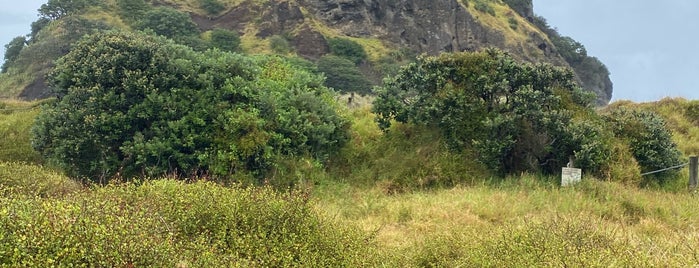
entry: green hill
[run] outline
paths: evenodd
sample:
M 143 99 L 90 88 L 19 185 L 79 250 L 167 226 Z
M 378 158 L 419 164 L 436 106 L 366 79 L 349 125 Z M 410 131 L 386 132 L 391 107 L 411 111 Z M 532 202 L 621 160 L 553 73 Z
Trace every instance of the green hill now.
M 162 1 L 128 0 L 101 1 L 87 0 L 51 0 L 39 9 L 40 18 L 32 24 L 32 32 L 11 42 L 5 56 L 6 63 L 0 76 L 0 97 L 9 98 L 36 99 L 50 96 L 44 77 L 51 69 L 55 60 L 68 52 L 73 44 L 85 34 L 100 30 L 119 29 L 128 31 L 143 30 L 153 34 L 163 35 L 199 50 L 215 47 L 250 54 L 279 54 L 305 61 L 327 75 L 329 85 L 341 91 L 370 92 L 370 87 L 379 83 L 384 75 L 394 74 L 399 66 L 411 61 L 418 54 L 435 55 L 442 52 L 470 51 L 494 46 L 509 52 L 517 59 L 532 62 L 547 62 L 560 66 L 574 68 L 578 81 L 584 88 L 597 94 L 597 104 L 604 105 L 611 99 L 612 87 L 608 72 L 601 62 L 587 55 L 583 45 L 568 37 L 560 36 L 544 19 L 533 14 L 531 0 L 496 1 L 492 0 L 441 0 L 437 1 L 405 0 L 392 2 L 332 1 L 300 1 L 166 0 Z M 362 51 L 359 58 L 337 44 L 341 42 L 358 45 Z M 329 69 L 327 56 L 354 59 L 352 64 L 335 58 Z

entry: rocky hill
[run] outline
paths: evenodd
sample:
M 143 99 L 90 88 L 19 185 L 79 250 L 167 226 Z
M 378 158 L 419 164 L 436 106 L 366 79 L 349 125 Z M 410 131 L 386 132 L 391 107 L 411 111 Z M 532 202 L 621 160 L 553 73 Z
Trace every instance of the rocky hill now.
M 510 53 L 517 59 L 530 62 L 547 62 L 559 66 L 573 68 L 582 87 L 597 94 L 597 103 L 604 106 L 611 99 L 612 85 L 606 67 L 595 58 L 587 55 L 582 45 L 571 38 L 561 36 L 542 19 L 534 14 L 531 0 L 250 0 L 122 0 L 110 1 L 80 0 L 51 0 L 39 9 L 40 20 L 32 24 L 32 30 L 18 49 L 7 51 L 21 51 L 14 55 L 5 55 L 6 61 L 0 80 L 0 97 L 42 98 L 50 95 L 43 77 L 50 70 L 54 60 L 69 51 L 71 44 L 88 32 L 107 29 L 146 30 L 170 37 L 181 43 L 200 49 L 212 48 L 212 32 L 217 29 L 229 30 L 239 35 L 240 45 L 235 50 L 244 53 L 276 53 L 305 62 L 315 70 L 326 73 L 329 82 L 348 80 L 330 85 L 342 91 L 369 92 L 370 85 L 379 83 L 384 75 L 390 74 L 417 55 L 480 49 L 486 47 L 497 47 Z M 177 31 L 161 32 L 160 25 L 148 27 L 147 18 L 158 16 L 171 22 L 177 19 L 153 11 L 164 7 L 186 14 L 197 29 L 195 33 L 189 35 L 169 34 Z M 358 44 L 360 57 L 346 68 L 339 71 L 339 77 L 335 77 L 333 68 L 344 64 L 330 55 L 344 56 L 342 48 L 352 48 L 352 44 Z M 356 90 L 350 85 L 362 85 L 363 90 Z M 357 75 L 347 78 L 347 74 L 355 71 Z

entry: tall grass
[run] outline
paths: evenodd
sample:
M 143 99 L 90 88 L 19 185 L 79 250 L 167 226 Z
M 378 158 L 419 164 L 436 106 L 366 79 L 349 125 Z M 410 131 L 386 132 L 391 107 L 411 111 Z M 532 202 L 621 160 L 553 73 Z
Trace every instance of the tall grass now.
M 41 156 L 31 148 L 30 141 L 30 133 L 34 118 L 38 115 L 39 109 L 38 104 L 11 100 L 0 101 L 0 138 L 0 161 L 13 162 L 20 162 L 41 163 Z
M 358 224 L 366 231 L 375 235 L 383 264 L 392 267 L 542 267 L 560 266 L 591 267 L 605 266 L 618 267 L 689 266 L 697 261 L 693 258 L 699 251 L 698 231 L 692 226 L 699 224 L 699 213 L 695 210 L 696 196 L 687 193 L 681 194 L 639 189 L 621 184 L 588 180 L 573 188 L 560 188 L 547 179 L 525 174 L 520 178 L 494 184 L 486 183 L 474 186 L 390 195 L 383 194 L 379 189 L 363 190 L 341 185 L 325 186 L 316 189 L 316 207 L 349 223 Z

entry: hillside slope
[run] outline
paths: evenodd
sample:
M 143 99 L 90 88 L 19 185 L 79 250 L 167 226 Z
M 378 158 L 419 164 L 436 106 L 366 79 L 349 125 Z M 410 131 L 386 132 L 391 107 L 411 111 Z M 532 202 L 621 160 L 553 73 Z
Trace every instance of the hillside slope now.
M 19 97 L 25 99 L 45 98 L 48 92 L 43 76 L 51 69 L 53 61 L 68 51 L 73 43 L 84 34 L 105 29 L 138 30 L 143 24 L 139 19 L 147 10 L 164 6 L 173 8 L 189 16 L 200 32 L 198 36 L 181 38 L 179 42 L 204 49 L 211 38 L 211 31 L 218 28 L 236 31 L 241 38 L 240 51 L 246 53 L 274 53 L 295 56 L 317 63 L 322 57 L 333 53 L 329 40 L 336 38 L 346 39 L 361 45 L 367 56 L 356 63 L 364 78 L 373 84 L 379 83 L 384 75 L 392 74 L 397 67 L 409 61 L 417 54 L 435 55 L 441 52 L 470 51 L 488 47 L 497 47 L 510 53 L 517 59 L 532 62 L 545 62 L 574 69 L 580 84 L 586 89 L 597 93 L 599 105 L 606 105 L 611 98 L 612 86 L 606 67 L 595 58 L 587 56 L 582 45 L 569 38 L 562 37 L 541 18 L 534 15 L 531 0 L 406 0 L 388 1 L 366 0 L 154 0 L 123 0 L 99 2 L 92 0 L 69 1 L 51 0 L 39 10 L 40 19 L 32 25 L 32 31 L 18 54 L 9 61 L 0 78 L 0 97 Z M 320 68 L 320 72 L 329 72 Z

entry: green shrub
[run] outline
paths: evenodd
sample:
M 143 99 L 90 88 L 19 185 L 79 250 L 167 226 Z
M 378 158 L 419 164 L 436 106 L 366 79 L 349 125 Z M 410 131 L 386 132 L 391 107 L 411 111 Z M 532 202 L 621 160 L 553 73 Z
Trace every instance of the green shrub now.
M 371 83 L 361 72 L 357 66 L 349 60 L 341 57 L 331 55 L 327 55 L 320 58 L 318 62 L 318 71 L 324 73 L 326 77 L 325 85 L 341 92 L 356 92 L 362 94 L 367 94 L 371 92 Z
M 151 6 L 147 4 L 145 0 L 118 0 L 117 4 L 119 11 L 120 16 L 130 22 L 135 22 L 143 16 L 151 7 Z
M 330 48 L 331 53 L 337 56 L 348 59 L 355 64 L 359 64 L 367 59 L 367 55 L 364 49 L 361 45 L 354 41 L 350 39 L 342 38 L 332 38 L 328 40 L 328 44 Z
M 24 36 L 14 37 L 8 44 L 5 45 L 4 63 L 0 68 L 0 73 L 5 73 L 9 65 L 14 62 L 16 58 L 20 55 L 21 50 L 25 47 L 27 42 Z
M 291 45 L 289 43 L 287 39 L 279 35 L 274 35 L 269 38 L 270 46 L 271 49 L 277 54 L 285 55 L 292 51 Z
M 637 160 L 642 172 L 648 172 L 662 169 L 678 165 L 682 163 L 681 152 L 677 149 L 677 145 L 673 142 L 671 133 L 666 126 L 665 120 L 657 114 L 649 111 L 620 107 L 612 110 L 609 114 L 605 115 L 605 119 L 610 123 L 616 136 L 624 140 L 629 144 L 635 159 Z M 677 170 L 658 173 L 653 177 L 662 179 L 673 175 Z
M 699 126 L 699 101 L 695 100 L 695 101 L 688 102 L 685 109 L 685 115 L 688 119 L 689 121 L 694 123 L 695 125 Z
M 211 33 L 211 45 L 224 51 L 232 52 L 237 50 L 240 44 L 240 38 L 237 32 L 219 28 L 215 28 Z
M 217 0 L 199 0 L 199 4 L 202 9 L 206 11 L 209 15 L 216 15 L 225 10 L 225 6 L 220 2 Z
M 167 7 L 159 7 L 147 11 L 137 24 L 137 29 L 144 30 L 148 29 L 151 30 L 156 34 L 171 38 L 196 35 L 199 31 L 196 25 L 187 14 L 181 12 L 175 9 Z
M 371 246 L 365 242 L 366 236 L 351 226 L 343 226 L 326 220 L 315 212 L 301 193 L 279 193 L 269 189 L 252 188 L 246 189 L 221 187 L 212 183 L 200 182 L 189 184 L 167 180 L 145 182 L 139 186 L 132 184 L 105 187 L 82 192 L 63 198 L 16 198 L 0 197 L 0 260 L 4 265 L 35 267 L 62 266 L 113 267 L 229 267 L 234 266 L 257 267 L 284 267 L 293 266 L 316 267 L 356 267 L 370 265 Z
M 597 149 L 603 147 L 580 143 L 592 140 L 570 138 L 573 134 L 569 127 L 574 110 L 591 112 L 588 100 L 574 82 L 572 73 L 549 65 L 532 65 L 518 63 L 508 55 L 495 49 L 472 53 L 443 54 L 438 57 L 423 58 L 403 68 L 398 75 L 385 81 L 383 87 L 378 89 L 378 95 L 373 107 L 380 129 L 388 130 L 392 121 L 420 125 L 438 129 L 447 145 L 455 151 L 475 150 L 479 160 L 493 170 L 508 173 L 531 171 L 558 172 L 568 161 L 568 156 L 582 148 Z M 592 169 L 598 169 L 602 162 L 589 161 Z
M 344 144 L 346 137 L 346 119 L 338 115 L 331 91 L 322 86 L 320 77 L 295 69 L 279 58 L 253 58 L 217 51 L 199 53 L 161 38 L 137 34 L 109 32 L 93 35 L 79 43 L 72 52 L 60 60 L 50 78 L 59 100 L 44 107 L 33 130 L 33 146 L 52 163 L 64 169 L 69 175 L 104 182 L 116 176 L 151 175 L 175 174 L 184 176 L 204 174 L 230 180 L 232 174 L 249 174 L 261 179 L 279 156 L 291 155 L 312 157 L 321 161 Z
M 518 26 L 518 21 L 513 17 L 509 17 L 508 19 L 508 23 L 511 29 L 516 30 L 517 30 Z
M 474 8 L 479 11 L 485 13 L 490 14 L 488 15 L 494 16 L 496 15 L 495 11 L 491 5 L 490 1 L 488 0 L 474 0 Z

